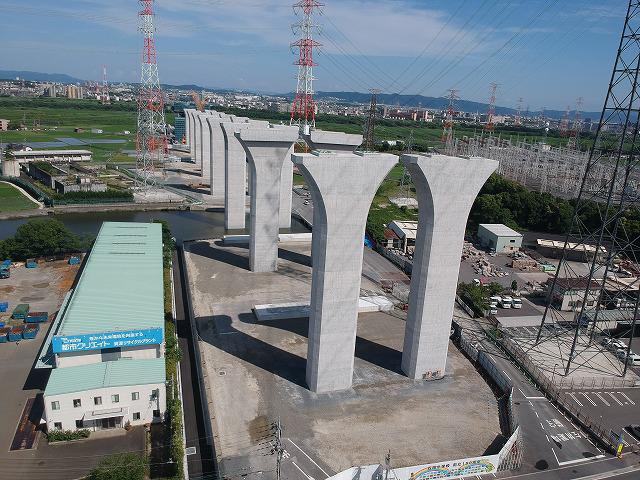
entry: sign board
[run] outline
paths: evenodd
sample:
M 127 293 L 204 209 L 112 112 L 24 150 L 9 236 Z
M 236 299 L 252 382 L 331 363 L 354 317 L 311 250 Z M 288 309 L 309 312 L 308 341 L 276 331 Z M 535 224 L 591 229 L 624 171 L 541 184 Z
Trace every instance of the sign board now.
M 137 347 L 150 345 L 161 344 L 163 340 L 163 329 L 159 328 L 153 329 L 146 329 L 127 331 L 109 332 L 94 334 L 75 335 L 65 336 L 54 336 L 52 342 L 53 353 L 61 353 L 87 351 L 117 348 Z

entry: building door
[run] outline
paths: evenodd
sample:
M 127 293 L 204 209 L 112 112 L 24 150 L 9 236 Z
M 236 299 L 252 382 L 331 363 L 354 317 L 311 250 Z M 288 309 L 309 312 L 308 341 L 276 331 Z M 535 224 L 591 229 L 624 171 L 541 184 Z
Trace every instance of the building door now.
M 119 428 L 121 425 L 121 417 L 113 417 L 109 418 L 106 418 L 101 420 L 101 429 L 105 430 L 106 429 L 110 429 Z

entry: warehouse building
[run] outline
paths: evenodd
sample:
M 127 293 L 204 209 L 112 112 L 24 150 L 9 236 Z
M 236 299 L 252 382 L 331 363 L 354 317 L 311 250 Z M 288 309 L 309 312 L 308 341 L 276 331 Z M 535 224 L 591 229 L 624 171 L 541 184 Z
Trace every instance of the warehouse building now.
M 53 368 L 44 393 L 44 419 L 48 430 L 73 430 L 83 428 L 94 430 L 111 429 L 162 421 L 166 409 L 164 344 L 163 267 L 161 226 L 157 224 L 107 222 L 103 224 L 75 288 L 66 298 L 45 342 L 37 368 Z
M 486 248 L 497 253 L 508 253 L 520 250 L 523 238 L 522 234 L 502 224 L 480 224 L 478 230 L 477 236 L 481 245 Z

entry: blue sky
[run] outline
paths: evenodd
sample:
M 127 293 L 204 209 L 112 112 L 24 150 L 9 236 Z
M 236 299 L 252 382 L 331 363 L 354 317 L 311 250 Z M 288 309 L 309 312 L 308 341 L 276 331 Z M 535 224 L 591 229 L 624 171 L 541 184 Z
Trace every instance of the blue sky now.
M 584 97 L 584 110 L 601 110 L 627 6 L 628 0 L 322 0 L 326 3 L 316 21 L 322 26 L 318 39 L 323 45 L 317 55 L 316 89 L 326 91 L 381 89 L 387 92 L 444 96 L 449 88 L 459 89 L 461 98 L 487 102 L 490 82 L 499 82 L 498 105 L 517 106 L 519 96 L 534 111 L 544 106 L 561 110 L 576 103 L 577 97 Z M 288 45 L 295 39 L 290 26 L 295 20 L 290 0 L 156 0 L 158 61 L 162 83 L 191 84 L 287 93 L 295 88 L 295 57 Z M 137 0 L 31 0 L 0 0 L 0 15 L 2 19 L 0 69 L 27 70 L 67 74 L 86 79 L 101 79 L 101 65 L 108 65 L 110 81 L 137 81 L 142 41 L 137 31 Z

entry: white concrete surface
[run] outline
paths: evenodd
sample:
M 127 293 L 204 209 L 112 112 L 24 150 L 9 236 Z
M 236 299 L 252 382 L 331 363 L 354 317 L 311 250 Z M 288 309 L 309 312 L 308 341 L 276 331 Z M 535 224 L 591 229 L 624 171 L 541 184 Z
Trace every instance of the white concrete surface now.
M 302 135 L 305 141 L 311 150 L 316 151 L 353 152 L 362 144 L 363 136 L 361 135 L 348 134 L 340 132 L 336 132 L 317 130 L 313 130 L 307 135 Z
M 287 243 L 291 242 L 295 242 L 308 243 L 312 241 L 312 233 L 299 233 L 295 234 L 278 234 L 278 241 Z M 225 235 L 222 240 L 224 245 L 236 245 L 249 244 L 250 240 L 250 235 Z
M 307 303 L 291 302 L 289 303 L 255 305 L 253 311 L 258 321 L 268 321 L 301 318 L 306 318 L 310 316 L 311 310 L 311 306 Z M 376 296 L 360 297 L 358 300 L 358 313 L 364 313 L 387 311 L 391 311 L 395 305 L 386 296 Z
M 409 305 L 402 360 L 402 370 L 412 379 L 438 379 L 444 376 L 457 283 L 466 224 L 471 207 L 482 186 L 499 165 L 497 161 L 478 157 L 470 158 L 453 157 L 442 155 L 421 156 L 417 155 L 403 155 L 402 162 L 409 170 L 414 183 L 419 204 L 418 229 L 409 298 Z
M 314 207 L 312 252 L 313 262 L 311 297 L 311 307 L 306 374 L 307 384 L 312 391 L 322 393 L 351 388 L 352 384 L 359 298 L 361 279 L 366 219 L 375 193 L 388 173 L 398 161 L 398 156 L 384 154 L 323 153 L 315 152 L 311 154 L 293 154 L 293 161 L 304 176 L 312 196 Z
M 299 130 L 295 127 L 248 128 L 235 134 L 245 150 L 251 173 L 251 215 L 250 269 L 254 272 L 269 272 L 277 270 L 278 256 L 278 241 L 281 195 L 281 182 L 284 161 L 289 161 L 292 146 L 297 141 Z

